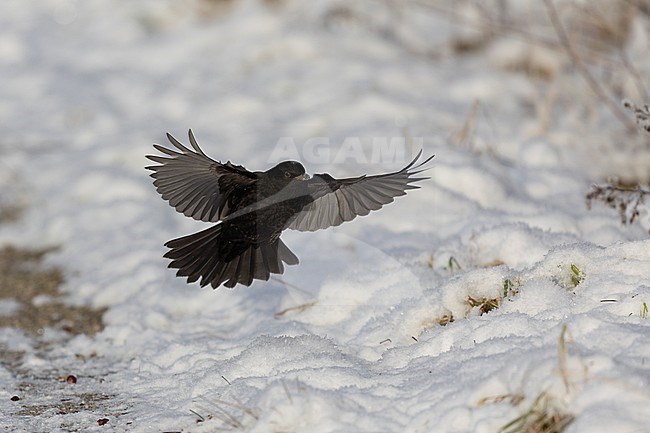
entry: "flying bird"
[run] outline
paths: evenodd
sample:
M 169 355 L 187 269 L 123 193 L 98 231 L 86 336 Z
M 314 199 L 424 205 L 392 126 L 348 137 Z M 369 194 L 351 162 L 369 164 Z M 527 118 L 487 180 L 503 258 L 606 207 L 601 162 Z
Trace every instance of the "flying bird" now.
M 159 164 L 146 167 L 151 173 L 156 189 L 166 201 L 179 212 L 194 219 L 216 224 L 202 231 L 169 241 L 164 245 L 170 249 L 163 257 L 171 259 L 170 268 L 178 269 L 176 276 L 187 277 L 188 284 L 199 280 L 202 287 L 210 284 L 214 289 L 222 285 L 231 288 L 238 283 L 249 287 L 254 280 L 268 280 L 271 274 L 283 274 L 285 265 L 297 265 L 300 259 L 279 239 L 283 230 L 313 231 L 339 225 L 358 216 L 363 216 L 393 201 L 395 197 L 405 195 L 407 190 L 420 188 L 412 184 L 428 178 L 414 176 L 424 171 L 423 167 L 433 156 L 416 165 L 422 151 L 404 168 L 393 173 L 337 179 L 328 174 L 316 174 L 310 178 L 302 164 L 295 161 L 284 161 L 265 171 L 249 171 L 242 166 L 217 161 L 207 156 L 199 146 L 190 129 L 189 140 L 192 149 L 185 146 L 168 133 L 167 137 L 175 149 L 169 149 L 154 143 L 154 147 L 165 156 L 147 155 L 148 159 Z

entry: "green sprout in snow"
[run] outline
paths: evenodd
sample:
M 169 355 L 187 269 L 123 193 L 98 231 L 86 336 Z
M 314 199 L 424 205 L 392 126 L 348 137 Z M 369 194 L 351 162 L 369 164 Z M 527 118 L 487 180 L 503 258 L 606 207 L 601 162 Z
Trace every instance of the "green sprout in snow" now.
M 455 257 L 451 256 L 450 257 L 448 261 L 448 269 L 451 271 L 453 271 L 455 266 L 459 271 L 461 268 L 461 267 L 459 263 Z
M 571 282 L 573 285 L 573 287 L 577 287 L 579 284 L 583 282 L 585 278 L 585 274 L 574 264 L 571 264 L 571 269 L 572 273 L 571 278 Z
M 521 284 L 520 280 L 516 279 L 514 283 L 511 279 L 508 278 L 504 280 L 503 287 L 503 297 L 504 299 L 518 294 L 518 288 Z

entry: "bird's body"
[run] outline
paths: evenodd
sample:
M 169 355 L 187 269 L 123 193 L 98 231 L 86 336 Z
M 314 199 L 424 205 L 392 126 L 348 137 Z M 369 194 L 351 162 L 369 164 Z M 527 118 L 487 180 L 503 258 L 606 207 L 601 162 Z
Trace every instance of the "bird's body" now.
M 293 265 L 298 263 L 298 259 L 280 239 L 281 232 L 288 228 L 303 231 L 312 231 L 340 224 L 379 208 L 410 189 L 417 188 L 409 183 L 424 179 L 409 177 L 420 171 L 408 171 L 420 167 L 432 158 L 413 168 L 416 160 L 398 172 L 381 175 L 342 179 L 336 179 L 328 174 L 318 174 L 310 179 L 302 165 L 295 161 L 285 161 L 264 172 L 251 172 L 240 166 L 214 161 L 202 152 L 190 130 L 190 142 L 194 152 L 168 134 L 169 140 L 180 152 L 154 145 L 156 149 L 168 156 L 147 155 L 149 159 L 161 165 L 146 167 L 153 171 L 154 184 L 163 197 L 178 211 L 195 219 L 217 224 L 203 231 L 169 241 L 165 245 L 171 249 L 164 256 L 173 260 L 169 266 L 178 269 L 177 275 L 187 277 L 189 282 L 200 280 L 201 287 L 209 284 L 215 288 L 223 284 L 227 287 L 233 287 L 238 283 L 248 286 L 255 279 L 268 280 L 271 274 L 283 274 L 284 264 Z

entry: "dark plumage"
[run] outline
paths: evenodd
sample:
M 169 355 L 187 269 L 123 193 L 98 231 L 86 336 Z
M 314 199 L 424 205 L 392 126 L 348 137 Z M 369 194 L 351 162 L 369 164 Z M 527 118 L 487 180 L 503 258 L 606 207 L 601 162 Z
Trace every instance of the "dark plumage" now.
M 148 155 L 147 158 L 159 164 L 145 167 L 150 170 L 157 190 L 178 212 L 198 220 L 218 223 L 213 226 L 197 233 L 171 240 L 164 245 L 171 249 L 164 256 L 172 260 L 169 267 L 178 269 L 177 276 L 187 277 L 188 282 L 196 282 L 200 277 L 200 285 L 233 287 L 238 283 L 248 286 L 256 279 L 268 280 L 271 274 L 283 274 L 284 264 L 296 265 L 300 261 L 279 238 L 283 230 L 313 231 L 337 225 L 376 210 L 393 201 L 395 197 L 405 195 L 407 190 L 419 188 L 411 184 L 427 178 L 414 177 L 433 156 L 415 166 L 422 152 L 407 166 L 396 172 L 378 175 L 341 179 L 336 179 L 328 174 L 317 174 L 310 179 L 302 165 L 295 161 L 285 161 L 264 172 L 251 172 L 242 167 L 228 162 L 224 164 L 210 158 L 200 149 L 190 129 L 189 138 L 192 150 L 184 146 L 168 133 L 167 138 L 177 150 L 171 150 L 158 145 L 153 146 L 166 156 Z

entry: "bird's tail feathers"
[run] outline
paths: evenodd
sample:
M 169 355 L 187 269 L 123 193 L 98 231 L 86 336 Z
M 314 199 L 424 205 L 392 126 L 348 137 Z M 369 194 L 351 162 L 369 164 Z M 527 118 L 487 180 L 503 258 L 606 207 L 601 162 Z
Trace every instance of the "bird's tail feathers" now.
M 227 243 L 222 237 L 221 223 L 203 231 L 169 241 L 164 245 L 171 249 L 164 256 L 172 260 L 168 267 L 178 269 L 177 276 L 186 277 L 189 283 L 199 280 L 201 286 L 211 285 L 214 289 L 223 284 L 227 287 L 232 288 L 238 283 L 249 287 L 254 279 L 268 280 L 271 274 L 282 274 L 284 270 L 284 263 L 291 265 L 298 264 L 299 260 L 279 238 L 269 244 L 257 246 L 245 243 Z

